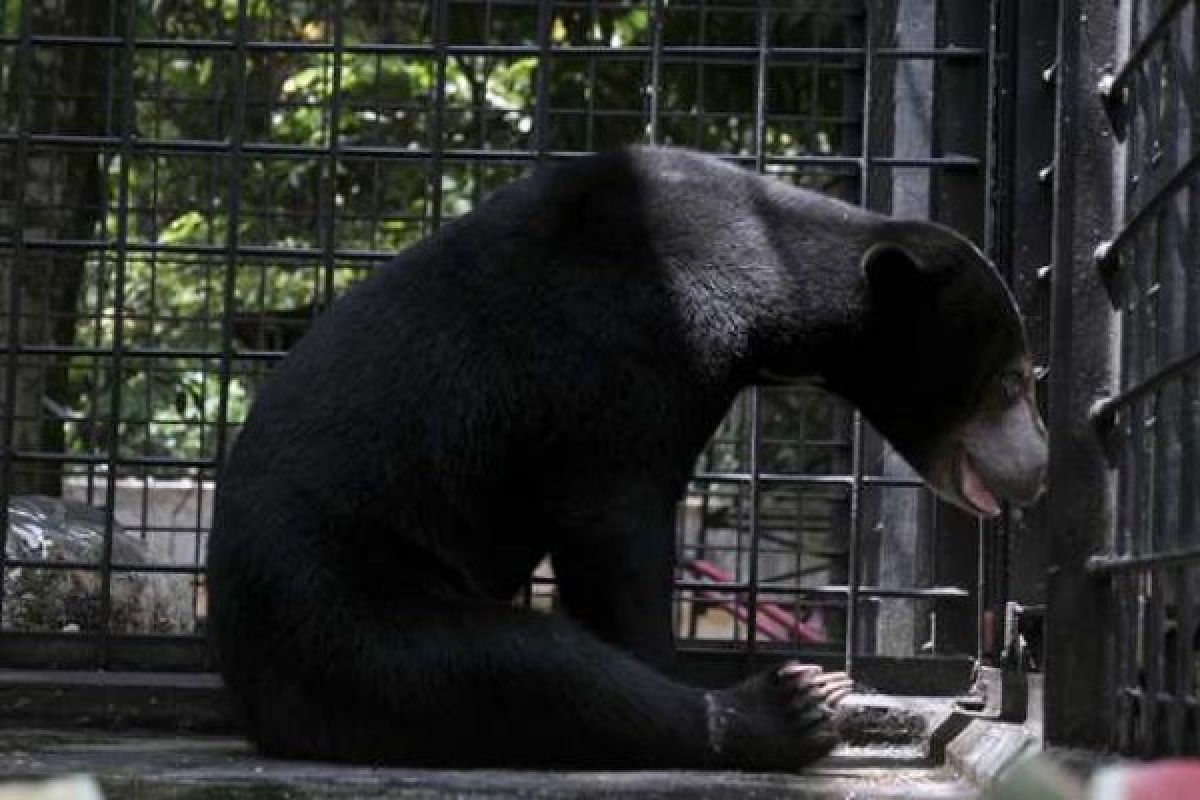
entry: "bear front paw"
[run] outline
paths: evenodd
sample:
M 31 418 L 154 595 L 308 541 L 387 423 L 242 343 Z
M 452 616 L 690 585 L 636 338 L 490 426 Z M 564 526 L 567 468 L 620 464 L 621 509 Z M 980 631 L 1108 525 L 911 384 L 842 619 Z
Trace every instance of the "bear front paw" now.
M 731 689 L 706 695 L 709 747 L 714 756 L 730 766 L 746 768 L 793 769 L 801 767 L 827 754 L 839 742 L 833 711 L 853 690 L 853 682 L 845 672 L 825 672 L 820 666 L 791 662 L 778 669 L 758 675 Z

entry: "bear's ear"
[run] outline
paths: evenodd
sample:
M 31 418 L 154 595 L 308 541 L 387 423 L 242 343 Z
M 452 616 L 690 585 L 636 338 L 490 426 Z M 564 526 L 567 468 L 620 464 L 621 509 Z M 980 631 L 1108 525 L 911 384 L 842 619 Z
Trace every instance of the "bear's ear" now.
M 873 244 L 862 257 L 862 269 L 871 293 L 877 296 L 889 296 L 909 293 L 934 277 L 939 270 L 926 263 L 905 246 L 886 241 Z

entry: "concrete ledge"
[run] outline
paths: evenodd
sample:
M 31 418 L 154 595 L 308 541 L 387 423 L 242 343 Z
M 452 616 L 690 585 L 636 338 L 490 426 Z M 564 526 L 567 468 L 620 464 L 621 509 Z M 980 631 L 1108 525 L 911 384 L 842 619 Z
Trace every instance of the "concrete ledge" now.
M 404 799 L 421 797 L 536 798 L 670 797 L 679 798 L 811 798 L 815 800 L 970 800 L 979 794 L 975 781 L 986 784 L 1019 754 L 1017 727 L 966 718 L 955 712 L 952 699 L 858 695 L 852 700 L 884 713 L 867 721 L 869 734 L 854 744 L 843 745 L 826 761 L 799 774 L 667 771 L 639 772 L 591 772 L 379 769 L 281 761 L 260 757 L 242 738 L 220 728 L 224 710 L 216 680 L 138 675 L 136 680 L 119 674 L 83 673 L 73 676 L 7 672 L 0 683 L 0 716 L 8 727 L 0 727 L 0 779 L 33 779 L 77 773 L 93 775 L 109 797 L 139 800 L 243 800 Z M 888 712 L 924 717 L 926 735 L 887 731 Z M 175 727 L 148 732 L 144 726 L 174 721 Z M 178 729 L 182 718 L 192 730 Z
M 1017 762 L 1041 752 L 1041 739 L 1025 726 L 982 719 L 971 719 L 957 736 L 946 746 L 945 761 L 948 766 L 976 786 L 984 790 L 990 788 Z
M 1043 689 L 1040 675 L 1019 675 L 1020 691 L 1012 692 L 1016 679 L 995 669 L 984 669 L 982 676 L 988 687 L 988 706 L 982 717 L 959 712 L 951 716 L 932 737 L 933 749 L 941 752 L 940 760 L 984 792 L 996 785 L 1013 766 L 1042 752 L 1042 709 Z M 1015 694 L 1023 707 L 1018 708 L 1007 694 Z M 1012 716 L 1018 717 L 1019 721 L 1003 721 Z
M 281 761 L 259 757 L 242 739 L 227 736 L 130 734 L 51 730 L 0 730 L 0 779 L 26 779 L 73 774 L 92 774 L 109 797 L 136 800 L 346 800 L 405 800 L 428 797 L 538 799 L 633 797 L 705 798 L 795 798 L 802 800 L 972 800 L 976 791 L 949 768 L 890 762 L 879 756 L 871 767 L 833 757 L 802 774 L 666 771 L 640 772 L 555 772 L 547 771 L 382 769 Z

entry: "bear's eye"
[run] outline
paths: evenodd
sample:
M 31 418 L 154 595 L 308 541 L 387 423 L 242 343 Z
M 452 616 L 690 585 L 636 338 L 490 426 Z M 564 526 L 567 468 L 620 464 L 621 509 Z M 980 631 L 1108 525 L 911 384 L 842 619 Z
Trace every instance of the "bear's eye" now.
M 1026 377 L 1022 372 L 1015 370 L 1010 370 L 1003 373 L 1000 377 L 1000 386 L 1005 400 L 1009 403 L 1014 403 L 1024 395 L 1026 387 Z

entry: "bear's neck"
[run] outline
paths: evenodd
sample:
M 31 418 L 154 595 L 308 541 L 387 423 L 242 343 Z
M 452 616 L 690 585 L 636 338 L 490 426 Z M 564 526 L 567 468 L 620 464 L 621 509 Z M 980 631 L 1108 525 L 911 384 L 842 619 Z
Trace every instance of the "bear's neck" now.
M 737 266 L 706 271 L 697 281 L 711 288 L 704 294 L 688 293 L 692 304 L 688 317 L 693 321 L 691 334 L 695 351 L 710 355 L 709 374 L 735 392 L 755 383 L 794 383 L 822 377 L 832 368 L 853 358 L 865 321 L 865 293 L 860 265 L 862 246 L 849 236 L 840 249 L 818 247 L 815 252 L 789 252 L 781 247 L 754 267 Z

